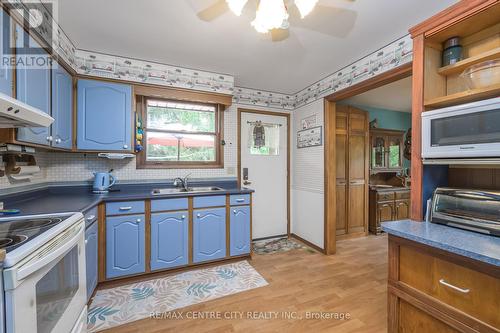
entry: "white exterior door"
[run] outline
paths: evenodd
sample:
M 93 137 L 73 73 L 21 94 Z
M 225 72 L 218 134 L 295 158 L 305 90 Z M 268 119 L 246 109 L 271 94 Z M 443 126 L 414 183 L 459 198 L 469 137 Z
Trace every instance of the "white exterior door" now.
M 255 190 L 253 197 L 252 239 L 257 239 L 287 234 L 287 207 L 288 203 L 287 196 L 287 161 L 288 157 L 287 136 L 287 117 L 284 116 L 242 112 L 240 133 L 241 137 L 241 185 Z M 255 141 L 254 136 L 264 132 L 264 139 Z M 263 127 L 254 132 L 257 121 Z

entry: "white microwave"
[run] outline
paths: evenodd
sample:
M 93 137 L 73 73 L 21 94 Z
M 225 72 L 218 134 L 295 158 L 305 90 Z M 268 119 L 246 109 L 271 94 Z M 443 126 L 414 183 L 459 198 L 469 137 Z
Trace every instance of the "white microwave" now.
M 422 158 L 461 158 L 500 157 L 500 96 L 496 98 L 460 105 L 424 112 L 422 114 Z

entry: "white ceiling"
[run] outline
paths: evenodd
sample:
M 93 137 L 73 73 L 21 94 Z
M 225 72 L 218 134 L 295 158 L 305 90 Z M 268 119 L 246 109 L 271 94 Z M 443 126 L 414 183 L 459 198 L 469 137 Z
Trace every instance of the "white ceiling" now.
M 365 106 L 404 112 L 411 112 L 412 77 L 408 77 L 400 80 L 366 92 L 364 93 L 345 100 L 346 103 L 361 106 Z
M 343 9 L 332 15 L 331 19 L 321 21 L 325 30 L 330 30 L 330 35 L 305 29 L 292 24 L 289 38 L 280 42 L 272 42 L 268 34 L 259 34 L 250 25 L 254 11 L 251 3 L 240 18 L 228 11 L 211 22 L 202 21 L 196 14 L 219 0 L 59 0 L 58 22 L 78 48 L 204 70 L 234 75 L 237 86 L 259 89 L 292 94 L 322 78 L 406 34 L 410 27 L 456 2 L 455 0 L 320 0 L 320 4 Z M 318 8 L 307 19 L 320 20 L 321 14 Z

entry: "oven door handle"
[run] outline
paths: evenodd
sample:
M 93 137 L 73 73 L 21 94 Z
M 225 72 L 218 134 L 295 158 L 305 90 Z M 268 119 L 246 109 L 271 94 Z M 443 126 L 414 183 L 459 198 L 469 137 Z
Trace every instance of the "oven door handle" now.
M 16 279 L 20 281 L 42 268 L 54 260 L 64 255 L 82 239 L 83 233 L 83 226 L 80 222 L 79 224 L 67 230 L 61 234 L 55 239 L 44 246 L 39 250 L 35 256 L 30 259 L 17 270 Z

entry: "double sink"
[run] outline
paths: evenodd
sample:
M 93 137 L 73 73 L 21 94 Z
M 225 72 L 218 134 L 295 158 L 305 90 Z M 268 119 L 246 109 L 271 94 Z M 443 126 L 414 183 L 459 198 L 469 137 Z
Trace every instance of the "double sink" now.
M 181 193 L 195 193 L 214 192 L 221 191 L 225 190 L 219 187 L 188 187 L 187 189 L 185 188 L 171 188 L 153 189 L 152 191 L 152 195 L 163 195 Z

